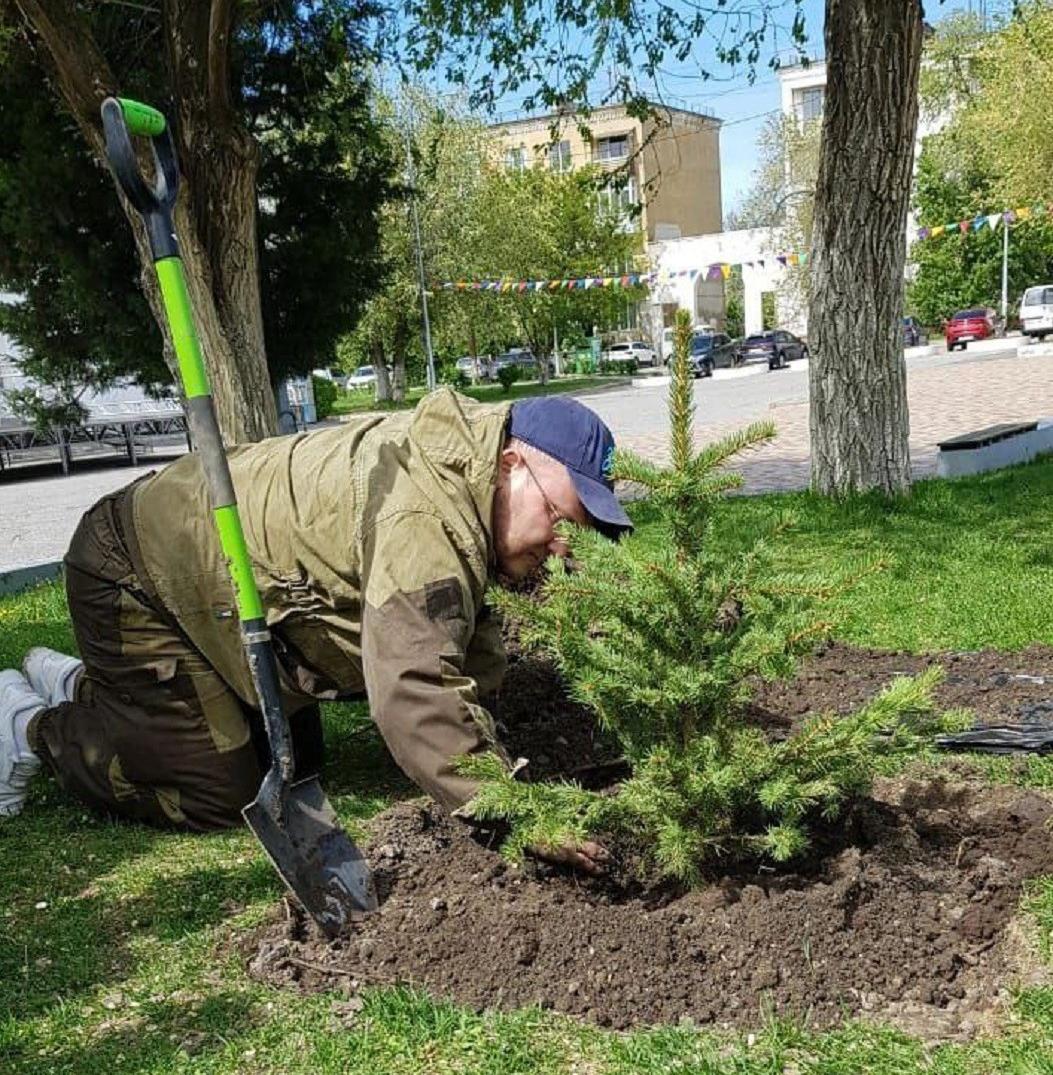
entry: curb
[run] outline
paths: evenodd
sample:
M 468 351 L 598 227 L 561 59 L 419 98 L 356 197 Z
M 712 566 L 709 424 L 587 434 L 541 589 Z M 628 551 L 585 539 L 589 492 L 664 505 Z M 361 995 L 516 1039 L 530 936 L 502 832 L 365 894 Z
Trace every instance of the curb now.
M 0 572 L 0 596 L 10 596 L 44 582 L 51 581 L 60 577 L 62 573 L 62 561 L 54 561 Z

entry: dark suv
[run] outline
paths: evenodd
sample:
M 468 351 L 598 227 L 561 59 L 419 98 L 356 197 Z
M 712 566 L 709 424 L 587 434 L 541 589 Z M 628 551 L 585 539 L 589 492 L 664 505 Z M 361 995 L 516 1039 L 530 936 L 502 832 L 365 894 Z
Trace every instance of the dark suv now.
M 698 332 L 692 336 L 689 364 L 695 378 L 712 376 L 715 367 L 732 366 L 736 364 L 736 354 L 730 337 L 722 333 L 706 333 Z
M 785 368 L 790 360 L 808 357 L 809 352 L 805 342 L 790 332 L 783 330 L 771 330 L 749 336 L 741 344 L 739 350 L 739 360 L 744 362 L 762 360 L 767 361 L 770 370 Z

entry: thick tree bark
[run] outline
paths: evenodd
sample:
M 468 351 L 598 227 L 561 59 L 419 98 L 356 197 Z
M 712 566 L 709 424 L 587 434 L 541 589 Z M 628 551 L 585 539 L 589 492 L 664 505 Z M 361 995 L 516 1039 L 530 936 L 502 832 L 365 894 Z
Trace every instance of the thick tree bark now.
M 184 180 L 174 218 L 202 347 L 213 389 L 220 426 L 227 443 L 255 440 L 277 431 L 276 409 L 266 364 L 260 303 L 256 223 L 256 191 L 257 147 L 232 110 L 228 63 L 234 9 L 231 0 L 165 0 L 162 19 L 167 58 L 178 115 L 169 117 L 176 125 L 177 144 Z M 71 0 L 14 0 L 44 54 L 57 92 L 76 119 L 83 136 L 100 161 L 105 160 L 99 108 L 105 96 L 120 92 L 116 79 Z M 166 359 L 175 376 L 176 366 L 145 231 L 137 214 L 121 195 L 121 203 L 131 224 L 142 267 L 142 285 L 163 334 Z
M 906 233 L 918 105 L 917 92 L 922 40 L 922 10 L 919 0 L 826 0 L 827 78 L 811 261 L 813 286 L 809 316 L 811 481 L 815 491 L 840 496 L 857 490 L 878 489 L 890 496 L 910 488 L 909 425 L 901 322 Z

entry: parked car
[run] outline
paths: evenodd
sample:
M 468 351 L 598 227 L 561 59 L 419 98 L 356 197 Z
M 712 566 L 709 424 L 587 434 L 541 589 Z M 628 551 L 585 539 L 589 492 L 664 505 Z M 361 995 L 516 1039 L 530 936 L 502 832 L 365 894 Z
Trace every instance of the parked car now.
M 638 341 L 622 342 L 611 344 L 604 355 L 604 360 L 609 362 L 626 361 L 635 359 L 638 367 L 652 366 L 656 365 L 657 357 L 654 350 L 646 342 Z
M 320 368 L 312 370 L 312 376 L 325 380 L 331 381 L 340 388 L 347 388 L 348 375 L 342 370 L 335 368 Z
M 911 316 L 903 317 L 904 347 L 922 346 L 928 342 L 928 337 L 923 328 L 915 318 Z
M 1023 335 L 1035 337 L 1042 341 L 1049 334 L 1053 334 L 1053 284 L 1032 286 L 1025 291 L 1020 304 L 1020 321 Z
M 517 366 L 528 377 L 537 377 L 539 372 L 538 362 L 532 351 L 524 348 L 512 348 L 507 351 L 498 355 L 493 359 L 491 376 L 496 379 L 499 370 L 507 366 Z M 547 364 L 548 376 L 555 376 L 556 369 L 554 360 L 548 359 Z
M 675 327 L 671 325 L 663 329 L 661 345 L 661 360 L 664 365 L 668 365 L 673 354 Z M 692 333 L 705 333 L 712 334 L 716 332 L 714 326 L 707 322 L 697 322 L 692 327 Z
M 993 337 L 996 333 L 994 311 L 989 308 L 973 308 L 956 312 L 947 322 L 945 328 L 946 347 L 949 352 L 959 346 L 964 351 L 968 343 Z
M 492 363 L 487 356 L 469 356 L 460 357 L 456 361 L 456 368 L 474 382 L 492 379 Z
M 377 379 L 375 367 L 371 365 L 365 365 L 357 368 L 347 379 L 347 388 L 350 390 L 363 389 L 374 387 Z
M 767 362 L 770 370 L 785 368 L 789 361 L 808 358 L 809 352 L 806 342 L 787 330 L 770 330 L 745 337 L 738 349 L 739 362 L 746 362 L 763 360 Z
M 689 362 L 693 374 L 695 378 L 712 376 L 714 369 L 718 367 L 733 366 L 737 364 L 737 351 L 730 337 L 723 333 L 715 333 L 706 331 L 693 333 Z

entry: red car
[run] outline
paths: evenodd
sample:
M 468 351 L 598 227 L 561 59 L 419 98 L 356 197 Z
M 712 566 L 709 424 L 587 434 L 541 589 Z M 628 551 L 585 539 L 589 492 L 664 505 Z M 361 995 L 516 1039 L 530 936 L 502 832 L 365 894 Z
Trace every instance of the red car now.
M 956 312 L 945 325 L 946 348 L 950 351 L 959 346 L 965 351 L 968 342 L 986 339 L 995 336 L 994 311 L 988 308 L 976 308 Z

